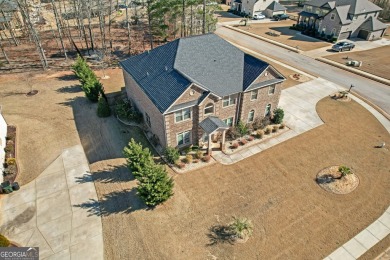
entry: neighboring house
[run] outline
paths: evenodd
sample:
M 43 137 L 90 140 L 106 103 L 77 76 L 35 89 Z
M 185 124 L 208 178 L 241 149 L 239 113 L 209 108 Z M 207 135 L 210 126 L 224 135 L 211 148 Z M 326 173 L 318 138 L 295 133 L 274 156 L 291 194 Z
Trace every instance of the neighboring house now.
M 0 30 L 3 30 L 7 28 L 14 27 L 16 25 L 12 26 L 12 25 L 14 18 L 16 18 L 18 10 L 17 4 L 15 1 L 11 0 L 0 0 Z
M 264 14 L 265 16 L 270 18 L 274 16 L 275 15 L 281 14 L 285 14 L 287 9 L 282 5 L 278 2 L 276 1 L 274 1 L 265 9 Z
M 315 29 L 318 33 L 338 38 L 338 40 L 346 39 L 352 37 L 358 37 L 367 40 L 374 40 L 382 37 L 387 27 L 386 24 L 381 23 L 377 18 L 382 9 L 371 2 L 367 0 L 337 0 L 333 1 L 325 0 L 312 0 L 312 1 L 305 3 L 303 11 L 299 13 L 298 20 L 298 24 Z
M 239 12 L 243 12 L 249 15 L 253 16 L 254 13 L 259 12 L 263 13 L 264 14 L 269 17 L 271 17 L 266 14 L 271 12 L 269 11 L 271 10 L 266 11 L 271 7 L 274 2 L 277 3 L 277 8 L 280 13 L 282 7 L 285 9 L 282 11 L 286 10 L 285 8 L 278 3 L 278 1 L 272 0 L 234 0 L 233 5 L 233 9 L 239 11 Z
M 257 117 L 269 116 L 278 104 L 281 91 L 280 85 L 285 79 L 279 72 L 267 63 L 243 52 L 215 34 L 202 35 L 179 39 L 120 62 L 124 76 L 127 94 L 132 103 L 143 115 L 145 123 L 150 130 L 158 139 L 162 147 L 170 146 L 179 148 L 209 142 L 209 153 L 211 148 L 209 140 L 221 137 L 221 148 L 224 149 L 225 137 L 226 130 L 241 121 L 245 123 L 252 122 Z

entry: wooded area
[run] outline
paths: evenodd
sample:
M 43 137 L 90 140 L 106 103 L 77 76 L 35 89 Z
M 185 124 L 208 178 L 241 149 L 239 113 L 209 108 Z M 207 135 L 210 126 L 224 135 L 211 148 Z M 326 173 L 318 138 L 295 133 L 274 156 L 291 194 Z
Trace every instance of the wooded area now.
M 370 0 L 370 1 L 379 6 L 383 9 L 380 13 L 380 18 L 381 18 L 385 21 L 390 21 L 390 1 L 388 0 Z
M 0 72 L 13 72 L 38 69 L 68 69 L 71 62 L 78 54 L 88 58 L 94 65 L 101 66 L 109 64 L 116 64 L 118 60 L 153 48 L 165 42 L 181 37 L 207 33 L 215 30 L 217 20 L 214 16 L 214 12 L 220 9 L 218 4 L 209 0 L 69 0 L 4 0 L 0 0 L 0 47 L 2 54 L 0 58 Z

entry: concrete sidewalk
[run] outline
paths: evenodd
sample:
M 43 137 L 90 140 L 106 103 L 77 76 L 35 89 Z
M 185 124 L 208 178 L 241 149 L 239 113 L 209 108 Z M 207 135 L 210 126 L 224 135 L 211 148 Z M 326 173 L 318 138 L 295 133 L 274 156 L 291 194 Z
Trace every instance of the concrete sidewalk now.
M 77 206 L 87 201 L 98 200 L 94 183 L 85 179 L 90 169 L 81 144 L 65 150 L 36 180 L 24 186 L 18 191 L 3 196 L 1 208 L 2 216 L 0 231 L 12 241 L 22 246 L 39 247 L 40 259 L 104 259 L 102 225 L 100 216 L 90 214 L 88 210 Z
M 279 106 L 284 109 L 285 115 L 284 122 L 291 130 L 284 133 L 274 138 L 269 139 L 263 142 L 251 146 L 246 149 L 241 150 L 233 154 L 228 155 L 220 151 L 213 152 L 213 158 L 222 164 L 229 165 L 237 162 L 260 152 L 285 141 L 303 133 L 319 126 L 323 124 L 316 111 L 316 105 L 318 101 L 327 96 L 342 89 L 335 84 L 318 77 L 317 79 L 297 85 L 297 86 L 282 90 Z

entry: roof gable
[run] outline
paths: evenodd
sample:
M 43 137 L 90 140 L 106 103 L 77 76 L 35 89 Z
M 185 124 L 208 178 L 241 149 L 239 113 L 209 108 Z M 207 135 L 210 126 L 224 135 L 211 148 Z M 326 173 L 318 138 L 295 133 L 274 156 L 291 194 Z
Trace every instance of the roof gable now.
M 285 7 L 279 3 L 275 1 L 274 1 L 265 9 L 268 9 L 274 11 L 283 11 L 287 10 L 286 7 Z
M 371 17 L 369 17 L 359 28 L 364 30 L 371 31 L 375 31 L 385 29 L 387 28 L 387 25 L 381 22 L 375 18 Z

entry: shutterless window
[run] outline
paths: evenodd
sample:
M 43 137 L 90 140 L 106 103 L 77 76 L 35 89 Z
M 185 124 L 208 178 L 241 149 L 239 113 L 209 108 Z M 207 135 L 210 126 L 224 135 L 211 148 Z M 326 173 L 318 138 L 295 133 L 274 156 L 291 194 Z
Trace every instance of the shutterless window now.
M 228 107 L 226 106 L 234 105 L 235 103 L 235 99 L 233 95 L 229 95 L 231 96 L 227 96 L 223 98 L 223 107 Z
M 258 95 L 258 90 L 253 90 L 255 91 L 251 91 L 251 100 L 256 100 Z
M 188 144 L 190 143 L 191 136 L 191 132 L 189 131 L 185 131 L 187 132 L 184 132 L 177 134 L 177 144 L 178 146 Z
M 248 122 L 253 122 L 254 121 L 254 117 L 255 111 L 253 110 L 251 110 L 248 115 Z
M 210 114 L 214 113 L 214 105 L 213 103 L 209 103 L 205 106 L 204 113 L 205 114 Z
M 276 89 L 275 85 L 271 85 L 273 86 L 269 86 L 268 94 L 271 95 L 275 93 L 275 87 Z
M 179 122 L 187 120 L 191 118 L 191 108 L 185 108 L 187 109 L 183 109 L 179 111 L 175 112 L 175 122 Z
M 151 123 L 149 115 L 145 112 L 145 116 L 146 120 L 148 126 L 151 127 Z
M 233 117 L 229 117 L 231 118 L 228 118 L 224 120 L 223 120 L 226 125 L 230 127 L 234 126 L 233 125 Z
M 330 19 L 333 20 L 335 19 L 335 14 L 334 13 L 332 14 L 331 15 Z

